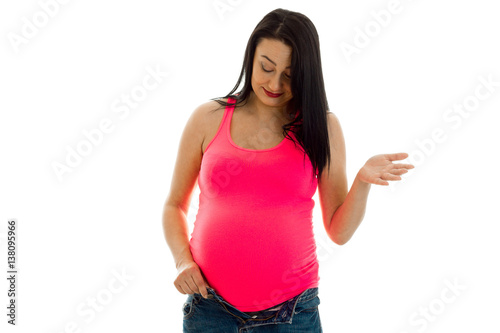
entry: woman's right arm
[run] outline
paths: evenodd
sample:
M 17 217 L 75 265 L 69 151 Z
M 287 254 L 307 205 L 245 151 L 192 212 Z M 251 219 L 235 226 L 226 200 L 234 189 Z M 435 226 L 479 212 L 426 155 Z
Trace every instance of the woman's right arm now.
M 193 191 L 199 172 L 203 153 L 202 148 L 207 125 L 207 110 L 212 109 L 215 102 L 207 102 L 194 110 L 186 124 L 179 143 L 177 157 L 172 177 L 170 190 L 163 209 L 163 229 L 165 238 L 172 253 L 178 274 L 174 284 L 181 294 L 188 294 L 199 293 L 204 296 L 208 295 L 205 287 L 209 287 L 198 265 L 194 262 L 189 245 L 189 230 L 187 220 L 188 211 Z

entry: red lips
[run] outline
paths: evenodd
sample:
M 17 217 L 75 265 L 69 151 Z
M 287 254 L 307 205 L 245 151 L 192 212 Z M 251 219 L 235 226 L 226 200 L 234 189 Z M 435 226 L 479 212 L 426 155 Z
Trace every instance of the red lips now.
M 283 96 L 283 93 L 279 94 L 274 94 L 268 91 L 264 88 L 263 89 L 267 96 L 274 98 L 277 98 L 281 96 L 282 94 Z

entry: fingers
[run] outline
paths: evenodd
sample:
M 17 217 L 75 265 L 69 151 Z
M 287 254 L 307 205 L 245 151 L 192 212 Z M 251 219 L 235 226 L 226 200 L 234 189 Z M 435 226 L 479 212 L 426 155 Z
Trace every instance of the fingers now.
M 389 172 L 392 174 L 396 175 L 400 175 L 404 174 L 408 172 L 409 171 L 403 168 L 399 168 L 401 169 L 393 169 Z
M 183 294 L 193 294 L 197 293 L 202 295 L 206 299 L 208 295 L 207 287 L 208 285 L 205 280 L 198 265 L 194 262 L 186 265 L 181 268 L 177 277 L 174 284 L 179 292 Z
M 200 294 L 205 298 L 206 298 L 208 293 L 206 289 L 206 288 L 198 286 L 194 281 L 192 277 L 184 281 L 180 284 L 175 286 L 179 291 L 182 294 L 192 294 L 196 293 Z
M 194 287 L 191 282 L 190 284 L 188 281 L 189 280 L 184 280 L 177 286 L 176 284 L 177 289 L 183 294 L 191 294 L 198 293 L 198 288 Z
M 406 157 L 407 159 L 408 155 L 407 153 L 399 153 L 395 154 L 390 154 L 386 155 L 387 158 L 392 161 L 405 159 Z M 415 166 L 411 164 L 399 163 L 393 163 L 392 166 L 396 169 L 413 169 L 414 167 Z
M 388 182 L 381 179 L 382 178 L 379 178 L 375 179 L 375 180 L 374 184 L 378 185 L 382 185 L 386 186 L 390 184 Z
M 196 274 L 198 275 L 193 276 L 193 281 L 197 286 L 197 293 L 201 294 L 204 298 L 207 298 L 208 294 L 203 277 L 202 279 L 201 274 Z
M 396 153 L 394 154 L 385 154 L 385 156 L 388 160 L 393 161 L 401 160 L 406 159 L 409 155 L 406 153 Z
M 415 167 L 411 164 L 405 164 L 401 163 L 397 163 L 392 165 L 395 166 L 393 167 L 400 169 L 412 169 Z
M 406 153 L 396 153 L 394 154 L 385 154 L 385 157 L 390 161 L 394 161 L 403 160 L 409 157 L 410 156 Z M 396 164 L 392 164 L 398 168 L 401 168 L 412 169 L 415 167 L 411 164 L 407 164 L 400 163 Z
M 374 156 L 379 159 L 382 155 L 386 160 L 384 161 L 377 160 L 372 163 L 370 171 L 374 174 L 370 177 L 372 180 L 368 181 L 373 184 L 388 186 L 389 182 L 387 181 L 394 181 L 403 180 L 400 176 L 408 172 L 409 169 L 413 169 L 415 167 L 411 164 L 399 163 L 387 163 L 387 160 L 392 161 L 402 160 L 407 158 L 409 156 L 407 153 L 401 152 L 402 153 L 389 154 L 385 154 Z M 377 171 L 381 172 L 379 177 L 377 177 Z
M 197 284 L 196 284 L 194 279 L 193 276 L 191 276 L 187 278 L 185 282 L 189 287 L 192 292 L 190 293 L 199 293 L 199 288 Z
M 400 176 L 394 175 L 390 173 L 383 173 L 380 178 L 383 180 L 401 180 L 401 178 Z
M 175 286 L 178 291 L 182 294 L 189 294 L 190 292 L 183 290 L 185 289 L 181 286 L 183 285 L 178 284 L 180 285 L 174 283 Z

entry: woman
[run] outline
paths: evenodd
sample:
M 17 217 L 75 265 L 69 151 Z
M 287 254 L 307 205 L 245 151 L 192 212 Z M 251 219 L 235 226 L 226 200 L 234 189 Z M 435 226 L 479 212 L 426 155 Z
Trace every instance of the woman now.
M 313 194 L 318 190 L 325 230 L 333 242 L 342 246 L 350 239 L 362 220 L 371 184 L 386 185 L 401 178 L 413 165 L 391 163 L 409 157 L 406 153 L 375 155 L 359 171 L 348 193 L 345 165 L 345 144 L 339 120 L 328 108 L 322 73 L 318 34 L 312 22 L 302 14 L 278 8 L 266 15 L 256 27 L 249 39 L 240 76 L 236 85 L 227 96 L 203 104 L 192 113 L 182 135 L 170 190 L 164 209 L 163 224 L 166 239 L 174 258 L 178 272 L 174 285 L 181 294 L 189 294 L 182 308 L 184 332 L 248 332 L 322 332 L 318 308 L 318 264 L 312 224 Z M 197 180 L 200 188 L 200 204 L 190 241 L 186 218 L 191 195 Z M 243 81 L 243 87 L 237 94 L 233 94 Z

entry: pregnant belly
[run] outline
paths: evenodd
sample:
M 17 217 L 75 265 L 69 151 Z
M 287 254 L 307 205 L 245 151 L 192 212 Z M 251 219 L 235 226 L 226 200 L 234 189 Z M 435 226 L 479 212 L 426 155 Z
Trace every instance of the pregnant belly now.
M 211 287 L 236 308 L 251 311 L 258 311 L 269 308 L 286 300 L 288 296 L 293 297 L 298 290 L 306 286 L 313 285 L 318 282 L 318 266 L 316 258 L 316 250 L 310 222 L 304 221 L 305 228 L 290 228 L 276 219 L 263 224 L 256 221 L 237 224 L 228 221 L 224 223 L 219 219 L 203 224 L 198 220 L 190 242 L 193 258 L 202 271 Z

